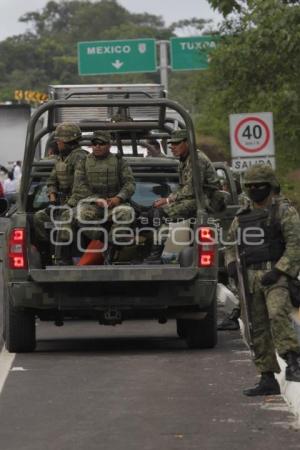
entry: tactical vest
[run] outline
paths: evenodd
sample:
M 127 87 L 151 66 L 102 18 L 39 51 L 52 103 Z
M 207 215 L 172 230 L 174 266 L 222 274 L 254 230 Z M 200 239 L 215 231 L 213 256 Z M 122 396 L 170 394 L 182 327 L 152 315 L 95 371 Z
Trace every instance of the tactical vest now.
M 59 189 L 61 192 L 69 194 L 72 189 L 74 177 L 74 161 L 76 161 L 76 156 L 80 154 L 86 154 L 85 150 L 79 148 L 75 148 L 63 161 L 60 157 L 55 166 L 57 179 L 58 181 Z
M 240 214 L 238 214 L 239 225 L 241 232 L 240 246 L 245 256 L 246 266 L 269 261 L 277 262 L 285 251 L 285 244 L 281 228 L 281 225 L 276 213 L 277 207 L 273 204 L 270 211 L 262 209 L 242 210 Z M 245 230 L 250 228 L 259 228 L 264 232 L 259 236 L 250 235 L 250 229 L 245 240 Z
M 118 159 L 115 155 L 110 154 L 107 158 L 102 159 L 98 159 L 91 155 L 88 156 L 85 163 L 85 172 L 88 185 L 91 191 L 95 194 L 100 197 L 107 198 L 116 196 L 120 190 L 120 180 L 119 171 L 120 173 L 119 165 L 120 163 Z

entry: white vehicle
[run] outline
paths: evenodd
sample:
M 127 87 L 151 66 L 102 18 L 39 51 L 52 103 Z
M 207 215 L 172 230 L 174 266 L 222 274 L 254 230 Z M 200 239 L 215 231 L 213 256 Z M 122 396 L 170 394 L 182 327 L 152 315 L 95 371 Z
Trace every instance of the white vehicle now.
M 31 113 L 31 109 L 29 104 L 0 104 L 0 165 L 6 168 L 11 169 L 13 165 L 16 161 L 22 161 L 24 152 L 27 128 Z

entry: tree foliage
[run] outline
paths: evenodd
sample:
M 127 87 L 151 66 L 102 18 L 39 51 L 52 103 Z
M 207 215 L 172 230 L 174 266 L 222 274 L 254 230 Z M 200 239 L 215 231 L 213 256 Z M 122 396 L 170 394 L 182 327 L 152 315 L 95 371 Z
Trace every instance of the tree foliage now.
M 274 117 L 277 165 L 282 173 L 300 165 L 300 155 L 298 150 L 300 145 L 300 124 L 299 120 L 300 106 L 300 83 L 299 79 L 300 65 L 300 8 L 299 4 L 289 5 L 277 0 L 253 0 L 250 7 L 238 16 L 226 22 L 223 29 L 223 36 L 220 46 L 214 51 L 210 68 L 206 73 L 198 75 L 197 86 L 198 98 L 205 95 L 205 105 L 198 124 L 204 133 L 218 137 L 229 146 L 228 128 L 229 114 L 250 112 L 271 111 Z
M 208 2 L 213 8 L 213 9 L 217 10 L 226 17 L 227 16 L 232 13 L 240 13 L 246 8 L 252 8 L 254 2 L 251 0 L 208 0 Z M 280 2 L 284 5 L 290 5 L 299 4 L 300 0 L 280 0 Z
M 174 34 L 171 28 L 165 26 L 163 19 L 159 16 L 148 14 L 132 14 L 123 7 L 115 0 L 105 0 L 93 2 L 86 0 L 76 0 L 49 1 L 41 12 L 28 12 L 21 17 L 20 21 L 28 25 L 29 31 L 23 34 L 11 37 L 1 42 L 0 47 L 1 58 L 0 65 L 0 100 L 11 100 L 15 89 L 34 90 L 46 91 L 48 84 L 95 83 L 104 83 L 112 79 L 117 83 L 121 78 L 103 76 L 93 77 L 79 77 L 77 66 L 77 42 L 83 41 L 146 38 L 167 39 Z M 122 75 L 122 82 L 133 80 L 152 82 L 158 82 L 158 74 L 134 76 Z

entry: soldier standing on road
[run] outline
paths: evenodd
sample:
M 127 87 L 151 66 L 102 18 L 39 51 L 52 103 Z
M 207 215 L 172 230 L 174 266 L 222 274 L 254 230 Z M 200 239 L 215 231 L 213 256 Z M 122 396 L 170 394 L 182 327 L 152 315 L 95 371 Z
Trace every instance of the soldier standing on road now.
M 234 241 L 238 227 L 242 232 L 254 227 L 261 231 L 259 241 L 242 238 L 240 243 L 241 249 L 245 257 L 248 279 L 248 286 L 251 296 L 248 306 L 252 324 L 252 338 L 254 353 L 254 362 L 261 376 L 259 383 L 253 388 L 244 390 L 245 395 L 249 396 L 281 394 L 279 385 L 273 373 L 279 373 L 280 369 L 276 357 L 275 349 L 287 363 L 286 372 L 286 380 L 300 382 L 300 348 L 295 330 L 293 329 L 290 317 L 292 308 L 288 287 L 288 279 L 296 277 L 300 268 L 300 221 L 297 211 L 290 205 L 289 201 L 280 195 L 280 187 L 273 170 L 269 166 L 254 165 L 245 173 L 244 182 L 246 193 L 251 201 L 250 205 L 239 212 L 232 224 L 229 231 L 229 240 Z M 226 259 L 229 275 L 237 280 L 237 272 L 235 246 L 231 245 L 226 252 Z
M 71 198 L 75 197 L 84 200 L 76 209 L 74 216 L 74 220 L 64 225 L 64 229 L 59 234 L 59 239 L 62 243 L 68 241 L 70 235 L 78 224 L 83 223 L 99 221 L 105 219 L 105 209 L 107 213 L 107 221 L 106 225 L 109 232 L 109 243 L 112 244 L 112 234 L 118 227 L 117 221 L 122 221 L 123 224 L 130 224 L 134 218 L 134 212 L 128 203 L 135 190 L 135 181 L 131 169 L 128 164 L 124 159 L 110 153 L 111 141 L 111 137 L 110 133 L 103 131 L 94 131 L 92 139 L 92 148 L 93 152 L 83 161 L 79 165 L 76 171 L 74 186 Z M 97 230 L 88 230 L 83 233 L 90 239 L 103 239 Z M 106 263 L 111 262 L 114 245 L 109 245 L 109 250 L 106 255 Z M 64 213 L 61 219 L 68 219 Z M 113 221 L 113 212 L 115 217 L 116 222 Z M 121 207 L 114 211 L 115 207 Z
M 168 142 L 171 144 L 171 149 L 174 156 L 180 159 L 179 170 L 179 189 L 165 198 L 161 198 L 154 203 L 154 215 L 161 219 L 166 218 L 173 221 L 195 217 L 196 213 L 196 202 L 193 184 L 192 169 L 192 165 L 187 138 L 187 134 L 186 130 L 174 130 Z M 205 197 L 204 201 L 206 208 L 209 212 L 219 211 L 225 208 L 225 203 L 224 198 L 219 189 L 219 180 L 216 172 L 209 158 L 201 151 L 197 150 L 199 175 L 199 179 L 203 180 L 203 192 Z M 144 261 L 146 263 L 154 263 L 159 262 L 164 246 L 163 244 L 153 246 L 151 253 Z
M 86 158 L 87 152 L 79 146 L 79 141 L 81 137 L 81 129 L 75 124 L 66 122 L 57 126 L 54 136 L 54 138 L 57 143 L 59 151 L 59 155 L 50 175 L 47 181 L 47 186 L 49 201 L 51 205 L 67 205 L 74 208 L 78 200 L 75 195 L 71 195 L 73 185 L 75 169 L 80 161 Z M 50 253 L 49 242 L 49 233 L 44 226 L 50 220 L 48 208 L 39 211 L 34 214 L 33 220 L 35 233 L 36 243 L 41 254 L 42 263 L 50 263 L 49 257 Z

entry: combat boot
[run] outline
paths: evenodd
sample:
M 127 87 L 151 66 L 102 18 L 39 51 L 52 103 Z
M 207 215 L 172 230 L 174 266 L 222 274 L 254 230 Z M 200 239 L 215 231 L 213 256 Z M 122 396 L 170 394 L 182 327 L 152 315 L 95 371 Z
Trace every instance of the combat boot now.
M 68 245 L 57 245 L 55 248 L 55 265 L 60 266 L 64 266 L 73 265 L 73 262 L 71 257 L 70 246 Z
M 234 308 L 230 314 L 226 317 L 224 318 L 222 322 L 219 323 L 217 329 L 220 330 L 237 330 L 240 328 L 239 325 L 238 319 L 240 316 L 240 308 Z
M 143 260 L 143 264 L 161 264 L 161 256 L 163 252 L 164 248 L 164 244 L 159 244 L 161 245 L 153 245 L 151 249 L 151 253 Z
M 39 252 L 40 256 L 41 264 L 42 268 L 44 268 L 47 266 L 52 265 L 52 258 L 50 248 L 50 246 L 48 242 L 39 242 L 36 246 Z
M 253 388 L 245 389 L 243 392 L 244 395 L 249 396 L 259 396 L 276 395 L 280 395 L 280 387 L 277 381 L 274 376 L 274 372 L 265 372 L 261 374 L 261 378 L 258 384 Z
M 116 249 L 114 245 L 110 243 L 109 242 L 107 250 L 104 252 L 103 257 L 104 255 L 104 260 L 103 264 L 106 265 L 112 265 L 113 262 Z
M 289 352 L 285 355 L 284 359 L 285 359 L 287 363 L 286 372 L 286 380 L 289 381 L 300 382 L 300 355 L 294 352 Z

